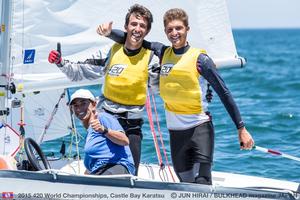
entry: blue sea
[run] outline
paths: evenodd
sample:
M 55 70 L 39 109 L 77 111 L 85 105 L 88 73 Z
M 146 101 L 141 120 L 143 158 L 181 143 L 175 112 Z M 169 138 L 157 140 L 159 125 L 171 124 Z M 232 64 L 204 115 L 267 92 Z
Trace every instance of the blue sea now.
M 300 41 L 300 29 L 277 29 L 257 30 L 251 29 L 249 30 L 234 30 L 233 32 L 237 48 L 239 55 L 247 58 L 247 64 L 245 68 L 219 70 L 229 89 L 230 89 L 239 108 L 247 128 L 254 138 L 256 145 L 266 148 L 272 149 L 295 156 L 300 157 Z M 215 128 L 215 146 L 213 170 L 227 172 L 265 177 L 300 182 L 300 162 L 287 159 L 282 157 L 260 152 L 256 150 L 248 151 L 240 150 L 239 145 L 237 131 L 227 112 L 214 91 L 214 97 L 209 109 L 213 116 L 213 121 Z M 149 163 L 158 163 L 153 141 L 146 113 L 145 111 L 145 123 L 143 127 L 144 136 L 142 154 L 142 162 Z M 156 103 L 162 132 L 167 153 L 170 161 L 169 140 L 169 136 L 166 127 L 163 105 L 161 100 L 157 96 Z M 47 152 L 59 152 L 61 140 L 53 142 L 48 142 L 42 147 Z M 99 88 L 94 86 L 89 88 L 96 94 L 99 94 Z M 78 123 L 79 130 L 84 136 L 84 131 Z M 82 148 L 84 139 L 81 139 L 80 148 Z M 69 139 L 65 138 L 65 142 L 68 143 Z

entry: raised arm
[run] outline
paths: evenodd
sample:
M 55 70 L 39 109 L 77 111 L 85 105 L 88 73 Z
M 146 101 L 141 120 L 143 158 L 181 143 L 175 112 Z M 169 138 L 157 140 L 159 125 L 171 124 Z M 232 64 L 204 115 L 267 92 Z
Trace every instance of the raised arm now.
M 144 48 L 152 50 L 154 53 L 159 59 L 161 62 L 164 52 L 168 46 L 166 46 L 163 44 L 159 42 L 150 42 L 146 40 L 144 40 L 142 45 Z
M 122 31 L 118 29 L 112 29 L 112 22 L 108 22 L 110 23 L 104 23 L 98 26 L 97 31 L 98 34 L 102 36 L 105 36 L 116 42 L 121 44 L 125 44 L 127 33 Z M 143 42 L 143 46 L 144 48 L 152 50 L 156 56 L 160 59 L 162 58 L 164 52 L 167 47 L 163 44 L 159 42 L 151 42 L 144 40 Z
M 239 110 L 229 90 L 225 84 L 225 83 L 218 73 L 214 63 L 210 57 L 205 54 L 200 54 L 197 61 L 197 69 L 200 74 L 207 80 L 216 92 L 220 98 L 226 109 L 232 119 L 238 130 L 239 138 L 240 143 L 242 144 L 241 147 L 243 149 L 251 149 L 254 144 L 254 140 L 252 138 L 250 134 L 246 129 L 243 121 L 242 120 Z
M 106 67 L 105 69 L 105 64 L 107 60 L 107 58 L 101 58 L 101 53 L 100 51 L 96 53 L 96 56 L 92 56 L 93 58 L 85 60 L 86 61 L 80 62 L 80 61 L 76 63 L 63 59 L 60 53 L 56 50 L 52 50 L 49 54 L 48 61 L 57 65 L 58 68 L 72 81 L 79 81 L 87 79 L 90 80 L 96 79 L 100 78 L 105 75 Z
M 126 35 L 123 31 L 115 29 L 112 29 L 112 26 L 113 22 L 107 22 L 109 23 L 104 23 L 98 26 L 96 31 L 100 36 L 104 36 L 109 38 L 114 41 L 120 44 L 124 44 L 126 39 Z

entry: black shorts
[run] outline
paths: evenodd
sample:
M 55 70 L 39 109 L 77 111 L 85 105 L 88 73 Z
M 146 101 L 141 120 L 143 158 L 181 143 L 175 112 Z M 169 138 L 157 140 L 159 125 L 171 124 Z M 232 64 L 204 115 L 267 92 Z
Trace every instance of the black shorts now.
M 124 166 L 120 164 L 108 164 L 104 166 L 97 170 L 98 171 L 94 174 L 97 175 L 109 175 L 126 174 L 130 174 L 125 166 Z
M 118 113 L 114 113 L 105 109 L 104 110 L 104 111 L 112 115 L 117 118 L 117 119 L 124 130 L 127 136 L 131 134 L 140 135 L 141 139 L 143 137 L 142 132 L 142 126 L 144 122 L 142 118 L 134 119 L 128 119 L 128 112 Z
M 211 121 L 199 125 L 193 128 L 185 130 L 169 130 L 170 134 L 171 155 L 174 168 L 177 173 L 182 172 L 188 171 L 192 169 L 195 163 L 212 163 L 213 159 L 214 141 L 214 129 L 213 125 Z
M 113 113 L 104 109 L 104 111 L 111 114 L 116 117 L 120 124 L 124 130 L 129 140 L 129 145 L 133 158 L 135 166 L 136 171 L 136 175 L 138 174 L 138 170 L 141 157 L 141 145 L 143 137 L 142 130 L 142 126 L 144 122 L 143 119 L 127 119 L 128 115 L 128 112 L 118 113 Z

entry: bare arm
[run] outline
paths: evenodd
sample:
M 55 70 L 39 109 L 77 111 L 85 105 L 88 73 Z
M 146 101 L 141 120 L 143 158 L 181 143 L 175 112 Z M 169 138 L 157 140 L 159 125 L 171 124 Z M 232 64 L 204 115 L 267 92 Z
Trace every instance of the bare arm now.
M 91 119 L 89 123 L 93 129 L 101 134 L 103 134 L 104 133 L 106 137 L 116 144 L 123 146 L 125 146 L 129 145 L 129 140 L 127 136 L 122 132 L 117 130 L 107 129 L 101 124 L 96 114 L 94 114 L 94 115 Z M 105 129 L 107 130 L 105 134 Z
M 129 145 L 129 140 L 127 136 L 126 137 L 125 133 L 119 131 L 108 129 L 108 132 L 104 135 L 113 142 L 117 144 L 122 146 L 126 146 Z

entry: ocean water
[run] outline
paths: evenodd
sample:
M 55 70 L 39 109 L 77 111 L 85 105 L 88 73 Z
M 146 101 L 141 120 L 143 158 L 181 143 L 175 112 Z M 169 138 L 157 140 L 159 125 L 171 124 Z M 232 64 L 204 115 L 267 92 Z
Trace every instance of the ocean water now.
M 248 63 L 245 68 L 220 70 L 220 73 L 234 97 L 239 108 L 247 128 L 254 138 L 256 145 L 267 148 L 277 150 L 284 153 L 300 157 L 300 53 L 299 49 L 300 45 L 300 29 L 272 29 L 268 30 L 234 30 L 234 36 L 239 55 L 247 58 Z M 300 162 L 287 159 L 282 157 L 260 152 L 255 150 L 249 151 L 240 150 L 239 145 L 237 131 L 224 107 L 214 91 L 214 97 L 209 109 L 213 116 L 213 121 L 215 128 L 215 146 L 213 170 L 227 172 L 265 177 L 300 182 Z M 158 163 L 153 141 L 146 113 L 145 111 L 145 123 L 143 127 L 144 136 L 142 154 L 142 162 L 149 163 Z M 156 105 L 162 133 L 167 154 L 170 162 L 169 137 L 166 127 L 163 105 L 159 97 L 156 97 Z M 50 142 L 43 145 L 43 149 L 47 152 L 58 152 L 61 140 Z M 89 87 L 95 94 L 99 94 L 99 87 Z M 78 129 L 84 137 L 84 130 L 78 123 Z M 81 139 L 79 146 L 82 150 L 84 139 Z M 69 138 L 65 138 L 66 144 Z

